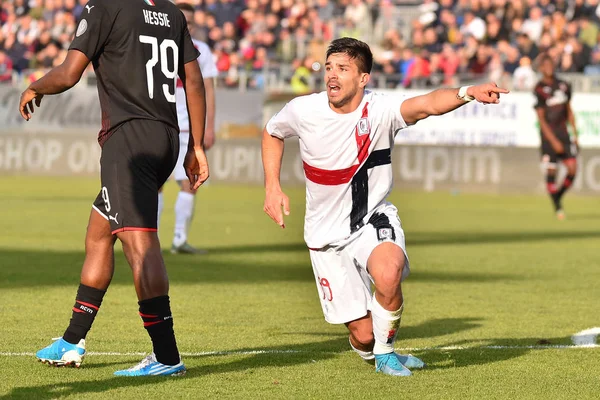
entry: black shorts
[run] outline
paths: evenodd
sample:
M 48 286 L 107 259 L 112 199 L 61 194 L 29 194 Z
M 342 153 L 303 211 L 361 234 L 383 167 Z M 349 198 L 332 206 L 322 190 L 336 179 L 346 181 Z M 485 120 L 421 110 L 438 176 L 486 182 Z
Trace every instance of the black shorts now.
M 101 190 L 92 207 L 110 222 L 112 234 L 124 231 L 133 230 L 157 231 L 158 191 L 171 174 L 178 158 L 179 146 L 179 137 L 178 130 L 161 122 L 149 120 L 137 119 L 125 123 L 117 129 L 103 145 L 100 162 L 101 170 Z
M 564 152 L 560 154 L 557 154 L 551 145 L 547 140 L 542 140 L 541 151 L 542 159 L 542 163 L 549 165 L 555 165 L 558 161 L 562 161 L 570 159 L 576 158 L 578 153 L 577 145 L 571 142 L 569 135 L 562 135 L 557 138 L 562 144 L 564 148 Z

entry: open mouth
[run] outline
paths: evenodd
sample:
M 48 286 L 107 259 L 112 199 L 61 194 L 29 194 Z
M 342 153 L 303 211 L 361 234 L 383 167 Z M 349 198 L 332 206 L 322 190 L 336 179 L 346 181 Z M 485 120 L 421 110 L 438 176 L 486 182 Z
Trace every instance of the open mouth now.
M 339 92 L 342 89 L 338 85 L 334 83 L 329 83 L 327 87 L 330 92 L 330 93 L 334 94 Z

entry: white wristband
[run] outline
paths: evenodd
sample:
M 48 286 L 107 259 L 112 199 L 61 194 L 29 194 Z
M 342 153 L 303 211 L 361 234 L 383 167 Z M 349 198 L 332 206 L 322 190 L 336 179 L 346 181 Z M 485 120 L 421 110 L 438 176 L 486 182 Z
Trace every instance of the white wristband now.
M 460 88 L 457 94 L 457 98 L 464 101 L 469 102 L 475 99 L 473 96 L 471 96 L 467 95 L 467 91 L 470 86 L 464 86 Z

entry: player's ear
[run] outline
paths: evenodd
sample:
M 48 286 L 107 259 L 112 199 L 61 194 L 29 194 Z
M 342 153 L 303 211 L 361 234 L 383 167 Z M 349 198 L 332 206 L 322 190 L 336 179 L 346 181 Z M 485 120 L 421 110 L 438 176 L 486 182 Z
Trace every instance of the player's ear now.
M 366 86 L 370 80 L 370 74 L 368 73 L 362 73 L 360 79 L 360 85 L 358 85 L 362 88 L 366 87 Z

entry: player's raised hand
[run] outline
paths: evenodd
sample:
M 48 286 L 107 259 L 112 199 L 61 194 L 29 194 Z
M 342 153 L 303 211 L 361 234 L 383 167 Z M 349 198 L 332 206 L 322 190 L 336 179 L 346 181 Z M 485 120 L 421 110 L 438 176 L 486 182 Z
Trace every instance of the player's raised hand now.
M 36 107 L 40 107 L 43 96 L 35 93 L 34 91 L 28 88 L 21 94 L 19 108 L 20 113 L 25 120 L 28 121 L 31 119 L 31 115 L 34 111 L 34 101 Z
M 264 210 L 270 218 L 283 228 L 286 228 L 283 217 L 284 213 L 286 216 L 290 214 L 290 207 L 289 200 L 288 196 L 283 193 L 280 189 L 267 189 L 266 194 L 264 205 Z
M 184 161 L 184 169 L 191 185 L 192 189 L 196 190 L 209 178 L 209 169 L 207 159 L 204 150 L 201 148 L 193 148 L 187 151 Z
M 509 90 L 502 88 L 498 87 L 495 83 L 491 82 L 492 83 L 488 83 L 469 87 L 467 90 L 467 95 L 475 98 L 475 100 L 484 104 L 495 104 L 499 103 L 500 94 L 505 94 L 509 93 Z

